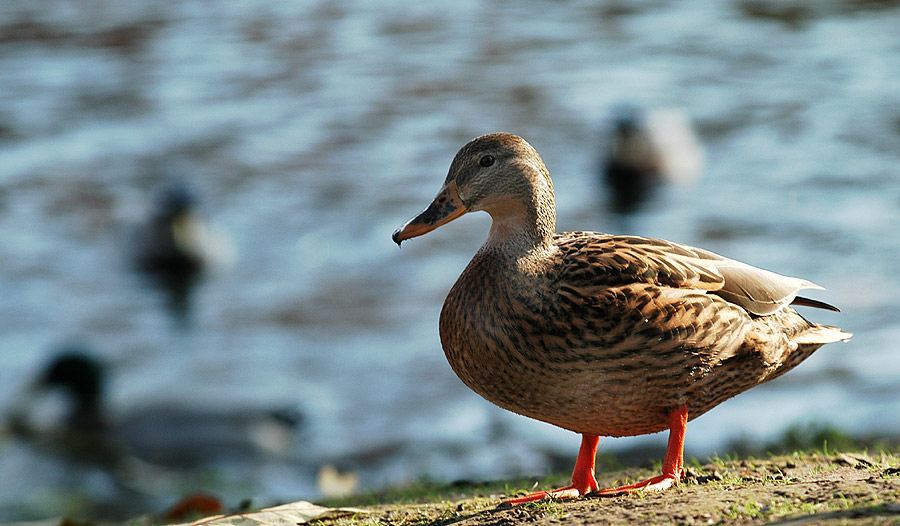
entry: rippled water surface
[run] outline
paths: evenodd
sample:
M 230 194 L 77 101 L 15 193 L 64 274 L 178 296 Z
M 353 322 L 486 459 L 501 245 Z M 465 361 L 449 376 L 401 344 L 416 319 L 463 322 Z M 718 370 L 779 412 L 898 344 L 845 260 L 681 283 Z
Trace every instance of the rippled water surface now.
M 406 2 L 88 2 L 41 0 L 0 5 L 0 407 L 10 406 L 58 345 L 75 341 L 91 346 L 110 366 L 109 406 L 118 413 L 153 404 L 225 407 L 292 405 L 307 417 L 289 460 L 248 465 L 237 460 L 199 477 L 158 477 L 154 486 L 123 490 L 111 475 L 8 438 L 0 441 L 0 476 L 19 483 L 0 485 L 0 520 L 36 518 L 65 513 L 92 515 L 91 502 L 118 502 L 102 509 L 125 516 L 160 508 L 190 489 L 211 488 L 233 505 L 248 495 L 261 503 L 319 497 L 314 475 L 324 463 L 359 472 L 364 489 L 426 477 L 442 480 L 542 473 L 558 458 L 575 458 L 578 436 L 495 409 L 462 386 L 444 360 L 436 325 L 443 296 L 487 234 L 488 216 L 472 215 L 396 249 L 389 234 L 433 198 L 457 149 L 475 135 L 500 130 L 521 134 L 539 150 L 555 179 L 559 229 L 615 231 L 670 238 L 822 284 L 829 290 L 815 296 L 840 306 L 843 314 L 805 310 L 810 318 L 855 332 L 852 343 L 826 346 L 793 373 L 727 402 L 688 426 L 688 453 L 709 454 L 735 437 L 769 438 L 791 425 L 818 421 L 856 433 L 900 433 L 900 272 L 900 36 L 893 2 L 616 2 L 469 2 L 410 4 Z M 707 151 L 708 169 L 696 186 L 668 190 L 625 222 L 607 212 L 597 175 L 605 120 L 613 104 L 682 107 L 691 115 Z M 129 269 L 127 231 L 145 216 L 155 191 L 173 176 L 188 181 L 200 197 L 200 209 L 231 241 L 233 260 L 198 284 L 185 319 L 173 315 L 164 293 Z M 666 439 L 658 437 L 604 440 L 607 449 Z

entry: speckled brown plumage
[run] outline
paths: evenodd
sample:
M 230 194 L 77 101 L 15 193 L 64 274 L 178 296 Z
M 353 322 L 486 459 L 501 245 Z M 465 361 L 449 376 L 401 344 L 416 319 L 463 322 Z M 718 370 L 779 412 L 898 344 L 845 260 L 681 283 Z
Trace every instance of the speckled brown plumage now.
M 605 436 L 629 436 L 666 430 L 666 411 L 686 403 L 693 419 L 725 400 L 782 373 L 811 354 L 820 344 L 792 345 L 792 337 L 817 328 L 788 307 L 771 316 L 758 317 L 706 290 L 720 287 L 722 277 L 691 265 L 687 247 L 653 240 L 588 233 L 569 233 L 553 236 L 557 250 L 541 271 L 525 275 L 501 256 L 486 250 L 478 253 L 448 295 L 441 315 L 440 332 L 446 355 L 455 372 L 472 389 L 503 408 L 571 430 Z M 660 258 L 672 254 L 670 262 Z
M 440 317 L 440 336 L 448 361 L 466 386 L 505 409 L 592 437 L 637 435 L 678 428 L 672 417 L 680 407 L 686 418 L 696 418 L 725 400 L 793 368 L 823 344 L 850 338 L 850 333 L 807 321 L 790 306 L 802 288 L 821 288 L 805 280 L 778 275 L 699 249 L 663 240 L 585 232 L 555 233 L 555 208 L 552 183 L 540 156 L 525 140 L 511 134 L 494 134 L 474 139 L 456 154 L 443 188 L 432 205 L 393 234 L 396 242 L 428 232 L 468 211 L 486 210 L 494 219 L 488 238 L 449 292 Z M 680 474 L 680 457 L 669 466 Z M 797 303 L 831 306 L 803 299 Z

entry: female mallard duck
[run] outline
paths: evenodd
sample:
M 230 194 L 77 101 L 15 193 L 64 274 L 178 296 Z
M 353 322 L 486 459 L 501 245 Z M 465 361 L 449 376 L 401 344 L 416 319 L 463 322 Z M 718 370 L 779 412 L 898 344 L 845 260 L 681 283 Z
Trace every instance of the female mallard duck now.
M 687 420 L 696 418 L 727 399 L 790 370 L 824 344 L 848 339 L 852 334 L 804 320 L 789 304 L 835 309 L 828 304 L 796 296 L 800 289 L 822 288 L 806 280 L 778 275 L 707 251 L 664 240 L 586 232 L 555 233 L 554 187 L 541 157 L 523 138 L 500 132 L 476 138 L 457 152 L 442 189 L 431 204 L 392 235 L 395 242 L 422 235 L 468 212 L 482 210 L 493 216 L 489 236 L 447 295 L 440 318 L 440 339 L 451 367 L 468 387 L 502 408 L 580 433 L 583 438 L 570 486 L 507 501 L 512 505 L 544 498 L 572 497 L 596 491 L 604 495 L 665 489 L 678 482 L 682 474 L 684 437 Z M 662 475 L 630 485 L 600 490 L 593 475 L 598 436 L 633 436 L 666 430 L 670 431 Z

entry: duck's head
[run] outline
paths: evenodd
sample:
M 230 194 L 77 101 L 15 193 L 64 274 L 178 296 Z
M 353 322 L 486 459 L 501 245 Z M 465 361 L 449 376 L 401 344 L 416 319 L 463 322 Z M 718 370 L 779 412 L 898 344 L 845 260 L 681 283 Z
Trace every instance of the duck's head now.
M 546 168 L 540 156 L 532 146 L 519 136 L 506 133 L 497 133 L 477 137 L 460 149 L 453 160 L 442 188 L 429 206 L 394 232 L 392 238 L 398 245 L 403 241 L 429 232 L 469 212 L 483 210 L 492 216 L 493 224 L 489 240 L 524 234 L 541 239 L 552 234 L 555 227 L 555 208 L 553 186 Z
M 155 217 L 160 221 L 170 221 L 175 218 L 188 214 L 193 213 L 197 205 L 197 199 L 194 193 L 185 183 L 178 181 L 172 181 L 161 189 L 156 198 Z
M 62 390 L 72 397 L 76 405 L 81 408 L 98 406 L 102 400 L 104 384 L 104 373 L 102 365 L 85 350 L 75 347 L 71 347 L 63 350 L 45 367 L 36 382 L 36 387 L 40 389 L 52 389 L 57 388 Z

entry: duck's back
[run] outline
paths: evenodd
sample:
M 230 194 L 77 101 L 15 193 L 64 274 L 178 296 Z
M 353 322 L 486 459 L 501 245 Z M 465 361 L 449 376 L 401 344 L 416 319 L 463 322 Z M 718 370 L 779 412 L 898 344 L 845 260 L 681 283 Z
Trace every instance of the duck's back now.
M 628 436 L 665 430 L 667 411 L 686 403 L 693 419 L 730 397 L 788 371 L 823 344 L 848 336 L 837 329 L 809 323 L 787 305 L 806 281 L 780 276 L 697 249 L 661 240 L 580 232 L 556 234 L 553 250 L 536 257 L 517 258 L 484 249 L 477 254 L 449 293 L 441 317 L 441 340 L 449 362 L 461 379 L 482 396 L 506 409 L 578 432 L 612 436 Z M 776 289 L 776 293 L 759 295 L 752 285 L 759 280 L 774 280 L 766 289 Z M 733 280 L 744 280 L 738 288 L 750 290 L 744 297 L 733 289 Z M 765 316 L 754 312 L 774 309 Z

